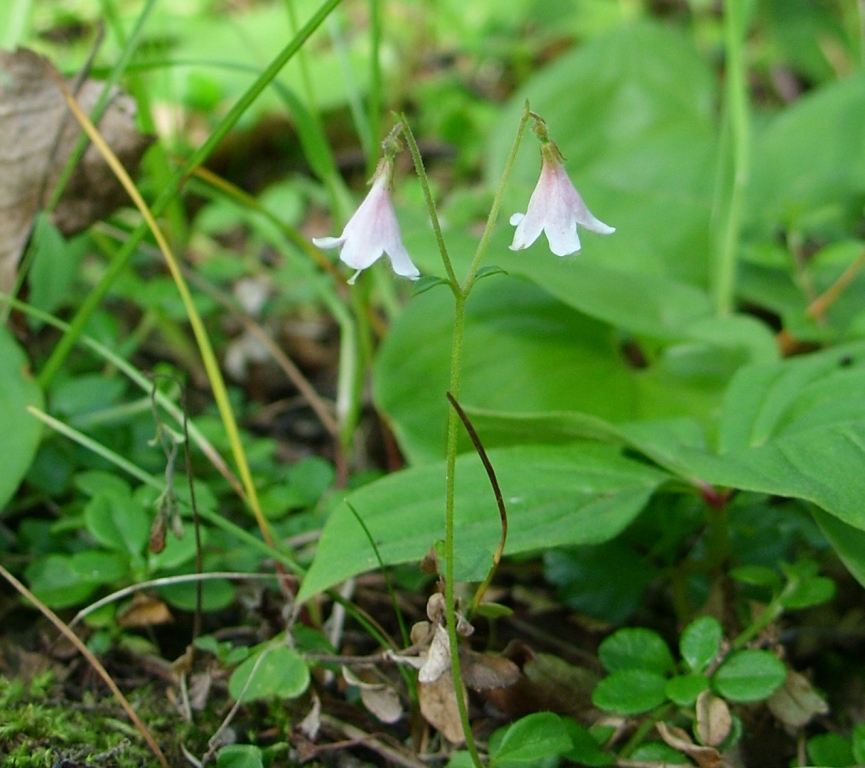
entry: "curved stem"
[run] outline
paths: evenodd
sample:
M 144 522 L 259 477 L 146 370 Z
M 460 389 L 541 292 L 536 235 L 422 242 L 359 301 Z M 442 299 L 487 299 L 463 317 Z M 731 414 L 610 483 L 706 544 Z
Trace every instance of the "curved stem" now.
M 507 159 L 504 171 L 479 244 L 462 287 L 463 294 L 467 296 L 471 289 L 476 275 L 485 254 L 501 205 L 505 190 L 524 132 L 526 124 L 531 115 L 528 100 L 524 108 L 514 141 Z
M 439 250 L 452 288 L 455 292 L 459 290 L 459 282 L 454 271 L 444 238 L 429 184 L 428 178 L 419 149 L 406 117 L 401 114 L 399 120 L 402 126 L 402 132 L 407 142 L 422 189 Z

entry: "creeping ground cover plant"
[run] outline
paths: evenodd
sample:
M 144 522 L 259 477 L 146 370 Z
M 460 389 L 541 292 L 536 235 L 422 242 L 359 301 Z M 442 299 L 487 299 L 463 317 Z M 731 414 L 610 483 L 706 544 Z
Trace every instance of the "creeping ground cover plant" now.
M 254 3 L 51 0 L 0 4 L 0 424 L 5 451 L 0 478 L 0 765 L 92 765 L 501 767 L 528 766 L 853 766 L 865 763 L 863 584 L 865 576 L 865 4 L 851 0 L 672 0 L 664 3 L 508 0 L 260 0 Z

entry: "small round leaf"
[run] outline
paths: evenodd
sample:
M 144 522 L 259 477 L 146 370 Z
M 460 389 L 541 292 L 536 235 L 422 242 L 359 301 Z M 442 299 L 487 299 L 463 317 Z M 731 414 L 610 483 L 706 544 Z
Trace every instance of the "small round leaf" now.
M 723 635 L 722 627 L 717 620 L 709 616 L 704 616 L 694 620 L 683 630 L 680 640 L 680 650 L 682 657 L 692 671 L 697 673 L 702 672 L 718 653 Z
M 786 677 L 786 670 L 782 662 L 773 654 L 767 651 L 750 649 L 732 653 L 717 670 L 712 679 L 714 688 L 719 695 L 731 701 L 740 702 L 754 702 L 768 698 L 779 687 L 783 684 Z
M 599 647 L 600 660 L 609 672 L 616 672 L 626 670 L 644 670 L 664 675 L 673 670 L 675 663 L 666 642 L 655 632 L 642 628 L 626 628 L 618 631 L 604 640 Z
M 592 696 L 593 703 L 601 709 L 624 715 L 640 714 L 651 710 L 666 701 L 666 680 L 662 675 L 642 669 L 624 669 L 608 676 L 599 683 Z

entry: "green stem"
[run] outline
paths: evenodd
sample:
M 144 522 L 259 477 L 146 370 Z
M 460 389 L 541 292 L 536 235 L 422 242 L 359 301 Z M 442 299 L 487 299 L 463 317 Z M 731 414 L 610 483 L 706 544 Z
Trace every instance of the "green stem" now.
M 325 0 L 321 7 L 240 98 L 206 140 L 193 154 L 183 168 L 177 171 L 168 185 L 153 204 L 151 211 L 155 218 L 161 216 L 175 198 L 193 170 L 203 163 L 240 119 L 249 107 L 276 77 L 281 69 L 297 52 L 305 42 L 342 0 Z M 84 300 L 71 323 L 69 332 L 59 341 L 38 377 L 39 385 L 45 390 L 59 371 L 90 318 L 101 303 L 110 288 L 127 265 L 138 245 L 149 230 L 148 222 L 142 221 L 131 234 L 124 245 L 114 258 L 100 281 Z
M 499 212 L 506 187 L 524 132 L 527 121 L 531 115 L 528 100 L 525 105 L 511 149 L 507 159 L 503 175 L 498 188 L 480 241 L 474 257 L 462 286 L 462 292 L 467 297 L 473 285 L 476 275 L 487 249 Z
M 716 313 L 720 316 L 729 314 L 733 310 L 738 252 L 741 233 L 745 196 L 750 173 L 750 128 L 746 66 L 744 61 L 745 11 L 745 0 L 729 0 L 725 7 L 724 25 L 727 60 L 726 65 L 726 108 L 731 141 L 732 163 L 732 175 L 728 197 L 725 202 L 723 229 L 717 254 L 714 272 L 713 291 Z M 726 180 L 726 173 L 721 178 Z
M 367 175 L 371 175 L 374 171 L 377 161 L 377 152 L 374 151 L 381 129 L 382 87 L 380 52 L 382 32 L 380 0 L 370 0 L 370 30 L 371 62 L 370 81 L 368 101 L 368 121 L 372 142 L 370 155 L 367 160 Z
M 483 767 L 474 741 L 463 693 L 463 687 L 459 655 L 454 587 L 454 562 L 455 540 L 454 520 L 455 498 L 455 471 L 459 418 L 455 409 L 449 407 L 448 411 L 446 455 L 447 459 L 446 486 L 445 545 L 445 583 L 446 627 L 449 639 L 451 666 L 457 704 L 468 750 L 476 767 Z M 459 399 L 465 316 L 466 295 L 458 291 L 455 295 L 455 313 L 452 345 L 450 391 L 455 399 Z
M 460 284 L 456 276 L 446 245 L 429 184 L 422 157 L 407 119 L 403 113 L 398 117 L 403 127 L 402 133 L 407 142 L 422 189 L 425 201 L 431 220 L 436 240 L 450 284 L 455 293 L 460 291 Z M 458 397 L 455 391 L 453 396 Z

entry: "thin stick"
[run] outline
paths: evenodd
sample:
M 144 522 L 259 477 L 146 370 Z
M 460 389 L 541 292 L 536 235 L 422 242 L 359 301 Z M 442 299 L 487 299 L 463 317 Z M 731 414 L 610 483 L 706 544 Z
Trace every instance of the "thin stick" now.
M 105 668 L 91 651 L 65 623 L 49 608 L 37 598 L 32 592 L 0 564 L 0 573 L 18 592 L 35 606 L 76 648 L 101 677 L 117 699 L 163 768 L 170 768 L 166 758 L 152 735 Z

